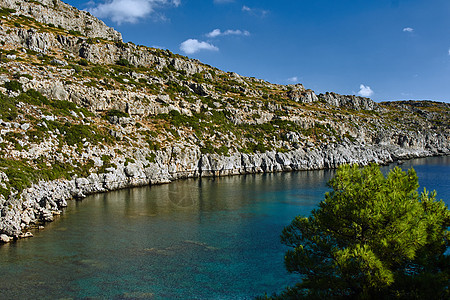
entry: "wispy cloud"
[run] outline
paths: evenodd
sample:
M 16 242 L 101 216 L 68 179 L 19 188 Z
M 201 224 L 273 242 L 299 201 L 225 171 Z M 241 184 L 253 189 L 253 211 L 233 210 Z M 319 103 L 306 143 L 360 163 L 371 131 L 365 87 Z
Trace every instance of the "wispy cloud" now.
M 213 51 L 217 51 L 220 49 L 219 48 L 209 43 L 195 39 L 188 39 L 180 44 L 180 50 L 187 54 L 193 54 L 198 52 L 202 50 Z
M 90 2 L 90 7 L 87 8 L 87 11 L 100 18 L 107 18 L 118 24 L 127 23 L 135 23 L 144 18 L 154 14 L 156 9 L 167 6 L 174 6 L 176 7 L 180 5 L 180 0 L 107 0 L 106 2 L 100 3 Z
M 410 27 L 406 27 L 401 31 L 405 32 L 409 32 L 410 33 L 414 32 L 414 29 Z
M 293 82 L 294 83 L 298 82 L 298 77 L 296 76 L 292 76 L 294 77 L 291 77 L 287 79 L 289 82 Z
M 360 84 L 360 91 L 359 89 L 358 95 L 362 96 L 363 97 L 369 97 L 373 95 L 374 93 L 374 91 L 368 86 L 363 85 L 365 84 Z
M 250 34 L 250 32 L 246 30 L 229 30 L 231 29 L 222 32 L 220 29 L 214 29 L 214 30 L 206 34 L 206 36 L 210 38 L 214 38 L 220 36 L 234 35 L 241 36 L 249 36 Z
M 206 34 L 207 37 L 213 38 L 221 35 L 222 33 L 220 29 L 214 29 L 214 30 Z
M 448 54 L 450 57 L 450 49 L 449 47 Z
M 411 93 L 402 92 L 400 93 L 402 97 L 411 97 L 414 95 Z
M 261 17 L 265 17 L 269 12 L 270 11 L 256 8 L 251 8 L 245 5 L 242 7 L 242 11 L 247 12 L 247 13 Z

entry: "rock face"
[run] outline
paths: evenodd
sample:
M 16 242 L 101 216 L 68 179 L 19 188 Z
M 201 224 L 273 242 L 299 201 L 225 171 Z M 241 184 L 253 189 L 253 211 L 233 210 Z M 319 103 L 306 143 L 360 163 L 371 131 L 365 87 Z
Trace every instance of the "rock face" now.
M 329 104 L 338 107 L 343 107 L 356 110 L 374 110 L 379 107 L 374 101 L 369 98 L 362 97 L 358 96 L 347 96 L 341 95 L 334 93 L 327 93 L 325 94 L 320 94 L 319 99 L 324 101 Z
M 112 28 L 105 25 L 104 23 L 87 12 L 79 10 L 59 0 L 45 0 L 27 1 L 5 0 L 0 0 L 0 6 L 15 10 L 21 14 L 35 19 L 39 22 L 47 24 L 52 24 L 57 27 L 59 26 L 66 29 L 76 31 L 87 37 L 98 38 L 102 38 L 114 41 L 122 41 L 122 37 L 120 33 L 116 31 Z
M 4 203 L 0 220 L 0 232 L 7 234 L 1 240 L 20 237 L 23 229 L 32 223 L 47 222 L 52 221 L 55 214 L 59 214 L 60 210 L 67 205 L 67 200 L 75 198 L 80 199 L 90 194 L 110 191 L 123 188 L 155 184 L 169 183 L 180 178 L 205 177 L 215 177 L 232 175 L 322 169 L 335 168 L 342 164 L 353 163 L 364 165 L 374 162 L 380 164 L 389 163 L 399 159 L 407 159 L 432 155 L 436 154 L 436 150 L 421 150 L 391 146 L 368 146 L 349 144 L 342 145 L 327 145 L 322 147 L 309 149 L 300 149 L 286 153 L 274 152 L 269 152 L 258 154 L 249 154 L 239 153 L 229 156 L 213 154 L 196 154 L 183 157 L 176 161 L 168 162 L 161 155 L 157 162 L 149 164 L 145 161 L 141 161 L 114 169 L 107 173 L 99 174 L 93 173 L 85 178 L 77 178 L 70 180 L 58 180 L 38 183 L 9 199 Z M 450 148 L 445 150 L 450 154 Z
M 340 95 L 332 92 L 328 92 L 324 94 L 319 94 L 318 96 L 311 90 L 306 90 L 300 83 L 295 85 L 289 85 L 288 96 L 291 100 L 302 103 L 312 103 L 320 101 L 324 102 L 332 106 L 345 108 L 355 110 L 375 110 L 380 108 L 374 101 L 369 98 L 351 95 Z

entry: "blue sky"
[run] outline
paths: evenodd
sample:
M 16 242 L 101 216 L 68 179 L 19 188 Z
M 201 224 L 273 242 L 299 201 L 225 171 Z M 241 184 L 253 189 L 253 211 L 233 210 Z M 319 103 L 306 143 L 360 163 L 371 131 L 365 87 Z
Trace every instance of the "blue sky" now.
M 80 9 L 87 10 L 122 33 L 125 42 L 131 41 L 137 44 L 168 49 L 173 52 L 191 57 L 223 70 L 254 77 L 281 84 L 300 83 L 318 93 L 331 91 L 343 94 L 358 94 L 370 97 L 376 101 L 406 99 L 427 99 L 450 102 L 450 0 L 280 0 L 276 1 L 230 0 L 95 0 L 91 1 L 65 0 L 70 4 Z

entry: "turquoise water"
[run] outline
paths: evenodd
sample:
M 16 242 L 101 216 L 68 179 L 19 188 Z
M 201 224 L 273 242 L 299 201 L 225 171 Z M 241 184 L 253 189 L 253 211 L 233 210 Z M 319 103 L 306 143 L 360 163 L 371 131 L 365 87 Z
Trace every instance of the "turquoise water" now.
M 283 265 L 283 256 L 286 249 L 278 242 L 281 229 L 299 214 L 307 215 L 320 201 L 327 190 L 326 183 L 333 175 L 333 171 L 309 171 L 289 173 L 239 176 L 216 179 L 186 180 L 166 185 L 131 189 L 90 196 L 82 201 L 71 201 L 60 218 L 46 226 L 45 230 L 34 232 L 35 237 L 0 247 L 0 291 L 2 299 L 56 299 L 60 298 L 157 299 L 250 299 L 265 292 L 272 293 L 296 281 L 296 277 L 287 273 Z M 409 160 L 402 167 L 414 166 L 419 176 L 421 186 L 437 190 L 439 198 L 450 200 L 450 157 Z

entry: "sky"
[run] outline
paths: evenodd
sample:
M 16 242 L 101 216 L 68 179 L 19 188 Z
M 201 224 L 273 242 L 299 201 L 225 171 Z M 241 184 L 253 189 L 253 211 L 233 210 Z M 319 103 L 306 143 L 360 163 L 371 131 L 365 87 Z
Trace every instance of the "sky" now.
M 450 102 L 450 0 L 280 0 L 276 1 L 262 0 L 100 0 L 64 0 L 69 4 L 91 13 L 122 33 L 124 42 L 160 48 L 196 59 L 225 71 L 235 72 L 241 75 L 263 79 L 272 83 L 285 84 L 301 83 L 318 94 L 328 92 L 369 97 L 376 101 L 397 100 L 432 100 Z

